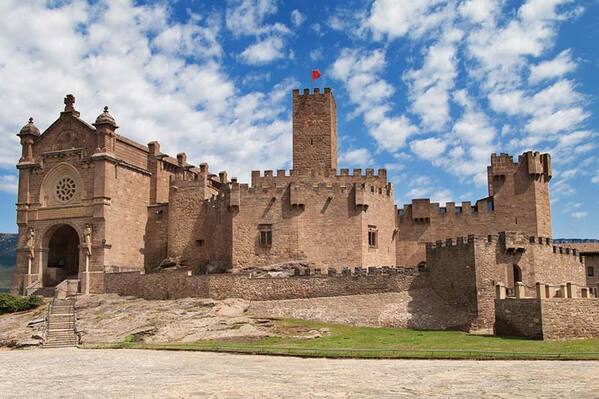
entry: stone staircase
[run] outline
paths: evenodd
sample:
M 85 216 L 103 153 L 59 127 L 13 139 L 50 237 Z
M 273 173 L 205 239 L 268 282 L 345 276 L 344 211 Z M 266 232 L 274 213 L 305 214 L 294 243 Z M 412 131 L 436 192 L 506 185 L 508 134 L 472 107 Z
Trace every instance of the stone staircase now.
M 74 298 L 59 299 L 55 297 L 49 305 L 46 326 L 46 336 L 44 344 L 44 348 L 75 347 L 78 343 L 78 337 L 76 333 L 75 301 Z

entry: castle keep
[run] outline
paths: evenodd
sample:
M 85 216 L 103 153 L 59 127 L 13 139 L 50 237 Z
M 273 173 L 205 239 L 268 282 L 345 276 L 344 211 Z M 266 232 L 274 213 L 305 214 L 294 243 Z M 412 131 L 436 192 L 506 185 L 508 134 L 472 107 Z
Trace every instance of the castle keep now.
M 118 125 L 106 107 L 92 125 L 80 118 L 73 95 L 66 95 L 64 112 L 42 134 L 31 119 L 19 132 L 23 152 L 17 167 L 19 171 L 17 218 L 19 237 L 16 269 L 12 290 L 23 294 L 73 281 L 79 293 L 115 292 L 141 295 L 139 286 L 151 277 L 156 297 L 160 297 L 157 281 L 168 280 L 173 273 L 154 273 L 166 267 L 184 270 L 194 275 L 228 273 L 210 280 L 222 285 L 244 270 L 288 262 L 304 263 L 312 271 L 330 270 L 330 274 L 360 275 L 362 269 L 386 266 L 388 270 L 421 270 L 417 285 L 431 285 L 446 301 L 473 312 L 472 326 L 490 327 L 496 283 L 513 288 L 519 281 L 533 287 L 536 282 L 586 284 L 583 259 L 573 250 L 554 247 L 551 242 L 551 220 L 548 183 L 552 176 L 550 155 L 527 152 L 514 159 L 506 154 L 492 155 L 488 173 L 488 196 L 475 202 L 448 203 L 443 208 L 427 199 L 416 199 L 399 209 L 394 202 L 393 188 L 384 169 L 337 169 L 336 104 L 329 88 L 292 92 L 293 124 L 293 169 L 253 171 L 248 185 L 222 171 L 215 175 L 204 162 L 198 166 L 188 163 L 185 152 L 173 157 L 161 152 L 158 141 L 142 145 L 117 133 Z M 204 286 L 187 285 L 187 295 L 206 291 Z M 326 283 L 319 282 L 318 295 L 327 294 Z M 380 283 L 386 287 L 409 287 L 405 283 Z M 235 295 L 243 297 L 244 283 L 236 286 Z M 174 285 L 167 297 L 177 296 Z M 340 295 L 339 284 L 335 283 L 335 295 Z M 370 283 L 369 292 L 377 289 Z

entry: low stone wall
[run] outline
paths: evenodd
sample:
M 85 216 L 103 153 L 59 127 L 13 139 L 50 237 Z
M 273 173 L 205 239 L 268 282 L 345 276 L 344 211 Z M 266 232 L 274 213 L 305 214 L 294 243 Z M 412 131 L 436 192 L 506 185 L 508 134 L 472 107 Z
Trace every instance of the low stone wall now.
M 517 299 L 511 298 L 505 299 L 495 299 L 495 334 L 505 336 L 519 336 L 537 339 L 543 339 L 543 328 L 541 320 L 541 301 L 535 298 Z
M 318 276 L 299 276 L 283 278 L 251 278 L 245 275 L 227 274 L 220 274 L 188 276 L 186 272 L 176 272 L 145 274 L 137 272 L 127 272 L 125 273 L 105 273 L 105 292 L 148 299 L 175 299 L 189 297 L 201 297 L 219 299 L 234 297 L 250 300 L 272 300 L 371 294 L 387 292 L 397 292 L 428 287 L 427 273 L 397 274 Z
M 599 338 L 599 299 L 595 298 L 553 298 L 550 300 L 543 300 L 541 308 L 543 328 L 543 338 L 548 339 L 589 338 Z
M 531 338 L 552 340 L 557 339 L 588 338 L 599 338 L 599 298 L 550 298 L 546 299 L 528 298 L 508 298 L 506 299 L 496 299 L 495 304 L 495 331 L 496 335 L 517 336 L 522 336 Z

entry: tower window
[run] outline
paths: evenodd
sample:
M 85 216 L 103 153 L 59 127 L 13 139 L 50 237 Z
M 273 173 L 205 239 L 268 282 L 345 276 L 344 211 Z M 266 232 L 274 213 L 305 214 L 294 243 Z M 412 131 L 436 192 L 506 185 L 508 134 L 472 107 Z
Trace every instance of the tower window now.
M 378 242 L 378 236 L 377 238 L 378 232 L 376 226 L 369 226 L 368 229 L 368 240 L 369 248 L 377 248 Z
M 310 141 L 310 145 L 313 145 L 313 140 L 311 137 Z
M 259 234 L 260 232 L 259 241 L 260 246 L 264 247 L 268 247 L 272 246 L 272 225 L 268 224 L 263 224 L 259 225 Z
M 587 267 L 587 276 L 589 277 L 593 277 L 594 275 L 594 268 L 592 266 L 588 266 L 590 267 Z

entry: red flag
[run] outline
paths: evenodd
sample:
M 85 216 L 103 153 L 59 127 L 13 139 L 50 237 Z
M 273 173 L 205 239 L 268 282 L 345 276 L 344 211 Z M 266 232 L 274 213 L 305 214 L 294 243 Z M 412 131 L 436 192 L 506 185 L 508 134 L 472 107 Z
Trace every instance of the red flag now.
M 311 76 L 311 80 L 314 81 L 319 78 L 321 77 L 321 72 L 317 69 L 313 70 L 312 69 Z

